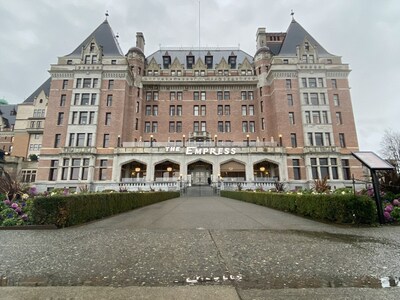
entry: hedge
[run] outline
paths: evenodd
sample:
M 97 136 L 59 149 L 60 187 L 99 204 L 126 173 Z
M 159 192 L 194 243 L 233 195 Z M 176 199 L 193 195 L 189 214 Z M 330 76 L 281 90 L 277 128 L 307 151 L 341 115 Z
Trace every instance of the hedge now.
M 107 193 L 85 194 L 80 194 L 65 196 L 56 196 L 35 198 L 32 209 L 32 215 L 33 223 L 37 225 L 48 225 L 53 224 L 59 227 L 65 227 L 79 224 L 113 215 L 173 198 L 179 197 L 179 192 L 154 192 L 150 193 Z
M 286 194 L 266 192 L 232 191 L 221 191 L 221 196 L 234 199 L 252 203 L 288 212 L 318 220 L 328 221 L 337 223 L 366 224 L 372 224 L 377 222 L 377 217 L 376 206 L 373 200 L 367 196 L 361 196 L 350 194 L 343 195 L 331 194 Z

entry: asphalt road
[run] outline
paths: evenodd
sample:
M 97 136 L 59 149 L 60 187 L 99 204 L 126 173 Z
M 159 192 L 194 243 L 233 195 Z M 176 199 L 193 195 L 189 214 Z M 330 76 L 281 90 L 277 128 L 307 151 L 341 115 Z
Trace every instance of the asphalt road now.
M 88 287 L 120 288 L 157 287 L 154 291 L 181 289 L 189 286 L 207 289 L 213 288 L 224 293 L 232 293 L 241 299 L 262 299 L 268 296 L 272 299 L 300 299 L 300 294 L 305 294 L 304 299 L 310 299 L 310 295 L 326 295 L 315 299 L 337 299 L 342 294 L 344 299 L 350 295 L 373 295 L 373 299 L 388 299 L 399 292 L 397 287 L 382 289 L 382 285 L 396 285 L 400 272 L 400 227 L 386 226 L 371 228 L 358 228 L 332 225 L 321 223 L 251 204 L 219 197 L 185 197 L 170 200 L 89 224 L 58 230 L 40 230 L 0 231 L 0 287 L 0 295 L 9 295 L 12 299 L 13 286 L 39 286 Z

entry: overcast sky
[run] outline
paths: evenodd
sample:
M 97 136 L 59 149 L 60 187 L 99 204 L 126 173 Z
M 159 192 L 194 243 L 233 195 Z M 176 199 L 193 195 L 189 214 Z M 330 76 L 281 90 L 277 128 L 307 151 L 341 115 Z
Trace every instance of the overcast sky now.
M 400 0 L 335 0 L 331 1 L 313 0 L 201 0 L 201 26 L 200 34 L 202 46 L 237 46 L 253 56 L 255 52 L 255 34 L 258 27 L 266 27 L 268 31 L 286 31 L 291 21 L 291 8 L 295 13 L 295 19 L 330 53 L 342 56 L 343 62 L 351 64 L 350 84 L 359 142 L 361 150 L 379 151 L 381 139 L 386 128 L 399 131 L 400 107 L 399 91 L 400 77 L 398 56 L 400 52 Z M 105 18 L 105 10 L 109 11 L 109 22 L 115 33 L 119 33 L 119 43 L 124 53 L 135 44 L 136 31 L 143 32 L 146 40 L 145 52 L 146 57 L 162 46 L 197 46 L 199 38 L 199 0 L 58 0 L 0 0 L 0 98 L 5 98 L 10 103 L 20 103 L 48 78 L 50 65 L 57 62 L 57 57 L 71 53 Z

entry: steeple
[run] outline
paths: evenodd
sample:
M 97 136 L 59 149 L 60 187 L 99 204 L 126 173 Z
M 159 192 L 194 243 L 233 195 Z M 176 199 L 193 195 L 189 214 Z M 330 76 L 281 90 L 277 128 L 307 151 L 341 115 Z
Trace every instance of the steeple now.
M 312 46 L 316 48 L 320 57 L 334 56 L 328 52 L 294 19 L 292 14 L 292 20 L 289 26 L 283 43 L 280 51 L 278 55 L 289 56 L 297 56 L 296 47 L 302 44 L 305 40 L 309 41 Z
M 94 38 L 98 45 L 102 47 L 103 55 L 108 56 L 123 56 L 123 53 L 120 47 L 116 37 L 113 32 L 107 20 L 108 12 L 106 14 L 106 19 L 71 53 L 66 56 L 81 56 L 82 48 L 86 47 Z

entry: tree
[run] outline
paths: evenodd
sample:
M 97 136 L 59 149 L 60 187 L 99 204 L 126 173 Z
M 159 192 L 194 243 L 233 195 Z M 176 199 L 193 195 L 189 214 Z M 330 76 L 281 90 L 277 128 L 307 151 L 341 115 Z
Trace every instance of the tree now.
M 390 130 L 385 130 L 385 132 L 381 142 L 381 153 L 385 159 L 386 159 L 391 162 L 390 163 L 394 165 L 398 174 L 400 174 L 400 132 L 396 132 L 389 129 Z

